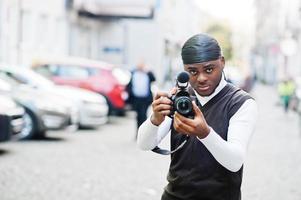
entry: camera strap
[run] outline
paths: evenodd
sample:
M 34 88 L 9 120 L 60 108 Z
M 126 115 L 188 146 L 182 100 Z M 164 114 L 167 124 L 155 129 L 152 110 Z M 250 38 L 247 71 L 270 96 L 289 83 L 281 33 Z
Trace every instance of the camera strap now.
M 157 146 L 153 149 L 152 150 L 153 152 L 163 155 L 169 155 L 181 149 L 185 145 L 189 138 L 189 137 L 187 134 L 186 137 L 184 141 L 176 148 L 175 149 L 170 151 L 171 150 L 161 149 L 161 148 Z

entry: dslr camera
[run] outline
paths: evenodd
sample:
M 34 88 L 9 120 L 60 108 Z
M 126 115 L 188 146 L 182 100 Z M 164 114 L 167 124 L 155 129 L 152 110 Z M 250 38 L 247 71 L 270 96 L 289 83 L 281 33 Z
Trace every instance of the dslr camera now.
M 189 94 L 188 91 L 189 74 L 187 72 L 183 71 L 177 75 L 176 84 L 177 89 L 177 93 L 171 96 L 172 106 L 170 117 L 173 117 L 174 113 L 177 112 L 185 117 L 190 118 L 194 118 L 194 113 L 193 108 L 192 99 Z

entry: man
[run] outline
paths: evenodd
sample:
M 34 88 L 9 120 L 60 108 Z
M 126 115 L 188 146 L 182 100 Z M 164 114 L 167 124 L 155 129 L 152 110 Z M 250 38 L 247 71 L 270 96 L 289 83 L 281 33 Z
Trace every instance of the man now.
M 240 186 L 241 188 L 243 163 L 245 159 L 248 144 L 254 130 L 257 114 L 257 105 L 250 95 L 245 92 L 226 82 L 222 73 L 225 63 L 219 44 L 214 38 L 204 34 L 199 34 L 192 37 L 186 42 L 182 48 L 182 59 L 184 64 L 184 68 L 190 75 L 190 84 L 198 100 L 192 104 L 195 115 L 193 119 L 186 118 L 175 112 L 173 119 L 167 117 L 170 113 L 172 102 L 169 98 L 170 94 L 162 92 L 157 93 L 152 104 L 153 114 L 139 127 L 138 138 L 138 144 L 142 150 L 153 150 L 167 134 L 171 130 L 171 150 L 175 150 L 189 136 L 185 144 L 177 151 L 171 154 L 171 161 L 167 179 L 168 183 L 162 196 L 162 200 L 237 200 L 241 198 Z
M 129 94 L 129 103 L 132 104 L 133 108 L 136 112 L 137 129 L 137 131 L 139 127 L 147 118 L 147 110 L 151 103 L 153 98 L 151 90 L 151 84 L 155 81 L 155 77 L 152 72 L 146 69 L 146 67 L 145 63 L 142 59 L 137 65 L 136 69 L 133 70 L 131 75 L 131 79 L 128 85 L 127 86 L 127 90 Z M 135 138 L 136 139 L 137 138 L 137 134 L 136 133 Z

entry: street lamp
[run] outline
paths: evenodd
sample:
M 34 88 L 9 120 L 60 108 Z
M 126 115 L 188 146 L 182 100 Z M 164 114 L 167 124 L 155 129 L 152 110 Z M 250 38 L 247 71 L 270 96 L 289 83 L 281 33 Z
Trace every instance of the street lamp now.
M 297 42 L 292 38 L 291 34 L 287 33 L 283 40 L 281 41 L 280 46 L 281 51 L 284 56 L 284 76 L 287 76 L 288 74 L 288 61 L 289 57 L 294 55 L 297 51 Z

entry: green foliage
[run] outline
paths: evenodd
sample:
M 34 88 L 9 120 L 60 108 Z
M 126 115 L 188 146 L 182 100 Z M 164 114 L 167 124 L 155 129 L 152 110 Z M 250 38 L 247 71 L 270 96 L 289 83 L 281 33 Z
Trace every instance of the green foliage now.
M 233 56 L 233 49 L 231 40 L 232 32 L 231 34 L 231 29 L 226 25 L 218 23 L 214 23 L 210 25 L 209 26 L 206 32 L 210 35 L 214 37 L 215 37 L 221 46 L 223 51 L 224 56 L 226 60 L 231 60 Z

